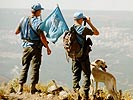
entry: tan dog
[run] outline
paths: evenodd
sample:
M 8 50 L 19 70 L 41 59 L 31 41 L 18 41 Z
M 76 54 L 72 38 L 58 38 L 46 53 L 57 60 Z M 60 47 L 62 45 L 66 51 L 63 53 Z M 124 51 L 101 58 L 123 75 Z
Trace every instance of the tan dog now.
M 94 85 L 93 85 L 95 80 L 96 84 L 96 86 L 95 93 L 98 88 L 98 82 L 103 82 L 105 85 L 109 93 L 113 96 L 114 100 L 118 100 L 116 86 L 116 81 L 115 77 L 111 74 L 107 72 L 106 71 L 107 66 L 104 60 L 102 59 L 97 59 L 99 60 L 95 60 L 95 61 L 91 63 L 91 74 L 92 72 L 91 77 L 91 87 L 93 88 L 92 93 L 93 95 L 94 93 Z M 101 67 L 102 70 L 100 70 Z

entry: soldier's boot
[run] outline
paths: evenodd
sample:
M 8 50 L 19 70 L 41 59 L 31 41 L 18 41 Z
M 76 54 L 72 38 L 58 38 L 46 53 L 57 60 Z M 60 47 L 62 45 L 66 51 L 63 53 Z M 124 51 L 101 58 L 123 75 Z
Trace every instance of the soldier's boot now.
M 23 90 L 23 84 L 19 84 L 18 92 L 16 93 L 21 94 L 22 94 Z
M 81 100 L 89 100 L 89 97 L 88 94 L 89 96 L 88 91 L 85 91 L 84 90 L 83 95 Z
M 76 96 L 75 100 L 81 100 L 80 91 L 79 93 L 79 88 L 75 89 L 74 90 L 74 91 L 76 95 Z
M 31 84 L 30 91 L 31 94 L 36 94 L 34 93 L 39 92 L 40 94 L 41 90 L 37 90 L 36 88 L 36 84 Z
M 37 90 L 35 86 L 37 85 L 35 84 L 31 84 L 30 89 L 30 93 L 32 94 L 36 94 L 34 93 L 38 91 Z

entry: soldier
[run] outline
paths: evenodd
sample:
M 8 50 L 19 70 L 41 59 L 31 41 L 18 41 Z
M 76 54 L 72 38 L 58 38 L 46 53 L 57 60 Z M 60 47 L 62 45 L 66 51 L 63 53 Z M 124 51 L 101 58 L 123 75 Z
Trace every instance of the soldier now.
M 23 66 L 20 74 L 19 81 L 19 88 L 18 93 L 21 94 L 23 90 L 23 84 L 26 83 L 28 72 L 30 64 L 31 64 L 31 94 L 33 94 L 38 91 L 35 87 L 39 80 L 39 70 L 41 63 L 42 49 L 43 45 L 47 50 L 47 54 L 50 55 L 51 53 L 51 51 L 48 45 L 47 39 L 46 38 L 42 30 L 40 30 L 41 18 L 39 18 L 41 15 L 41 10 L 43 10 L 43 9 L 39 3 L 35 4 L 31 7 L 32 16 L 28 17 L 24 17 L 20 22 L 16 30 L 15 34 L 21 34 L 21 38 L 23 41 L 22 45 L 23 47 L 22 65 Z

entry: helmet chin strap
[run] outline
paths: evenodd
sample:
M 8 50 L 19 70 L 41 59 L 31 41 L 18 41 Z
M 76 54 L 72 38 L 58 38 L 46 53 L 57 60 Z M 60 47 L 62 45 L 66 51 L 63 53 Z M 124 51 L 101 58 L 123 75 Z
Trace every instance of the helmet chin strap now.
M 42 22 L 42 15 L 40 15 L 40 19 Z

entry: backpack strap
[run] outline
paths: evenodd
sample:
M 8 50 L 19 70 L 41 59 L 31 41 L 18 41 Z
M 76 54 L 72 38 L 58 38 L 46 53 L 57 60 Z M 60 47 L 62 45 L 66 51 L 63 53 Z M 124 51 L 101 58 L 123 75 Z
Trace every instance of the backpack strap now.
M 28 23 L 33 32 L 37 35 L 35 36 L 38 36 L 40 40 L 40 37 L 38 34 L 33 28 L 30 20 L 31 20 L 31 17 L 29 17 L 29 19 Z
M 76 29 L 75 29 L 75 25 L 73 25 L 71 28 L 72 28 L 73 31 L 74 31 L 75 34 L 76 34 L 76 38 L 79 43 L 81 47 L 81 48 L 84 47 L 84 43 L 85 43 L 85 38 L 83 37 L 83 35 L 78 34 L 78 32 L 76 31 Z M 83 39 L 83 41 L 84 43 L 81 43 L 79 39 L 80 38 Z M 83 44 L 83 45 L 82 45 Z
M 83 40 L 83 36 L 79 34 L 78 33 L 75 28 L 75 25 L 74 25 L 71 27 L 74 32 L 75 32 L 77 36 L 81 37 Z
M 30 40 L 34 43 L 37 41 L 38 44 L 38 41 L 41 41 L 41 45 L 43 45 L 43 44 L 38 33 L 33 29 L 32 25 L 30 19 L 31 21 L 31 17 L 29 17 L 29 19 L 28 23 L 30 27 L 32 30 L 36 35 L 37 36 L 39 37 L 39 40 Z M 38 28 L 41 23 L 40 23 L 37 28 Z M 47 43 L 49 43 L 48 40 Z M 46 47 L 45 44 L 44 47 Z

